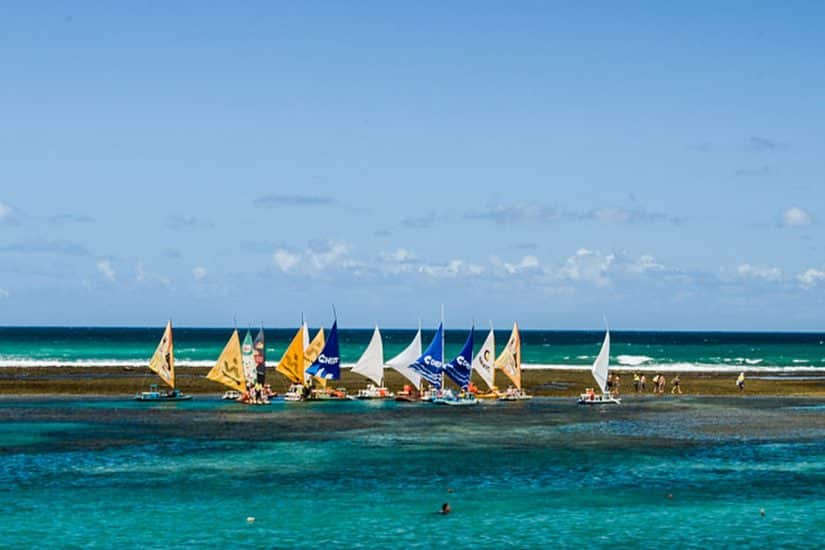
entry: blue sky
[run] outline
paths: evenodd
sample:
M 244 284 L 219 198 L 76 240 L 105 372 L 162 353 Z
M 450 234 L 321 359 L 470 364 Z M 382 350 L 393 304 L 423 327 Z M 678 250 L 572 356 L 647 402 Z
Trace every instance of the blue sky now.
M 271 2 L 213 3 L 22 2 L 0 6 L 0 324 L 160 325 L 171 315 L 179 326 L 263 322 L 270 326 L 293 326 L 303 313 L 315 324 L 329 324 L 333 302 L 343 326 L 435 324 L 441 303 L 453 328 L 490 319 L 502 327 L 517 319 L 527 328 L 594 328 L 606 314 L 614 328 L 822 330 L 825 282 L 825 156 L 825 7 L 815 2 L 690 2 L 678 7 L 651 2 L 418 2 Z

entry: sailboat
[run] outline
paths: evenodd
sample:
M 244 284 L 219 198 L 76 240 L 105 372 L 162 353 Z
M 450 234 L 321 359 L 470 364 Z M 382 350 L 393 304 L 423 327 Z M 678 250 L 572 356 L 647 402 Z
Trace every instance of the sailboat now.
M 497 398 L 501 396 L 495 383 L 495 335 L 491 324 L 490 330 L 481 348 L 474 358 L 472 364 L 473 371 L 477 372 L 488 388 L 487 392 L 477 394 L 477 397 L 483 399 Z
M 601 395 L 596 395 L 593 388 L 587 388 L 584 394 L 581 394 L 578 403 L 590 405 L 601 404 L 620 404 L 622 400 L 618 397 L 613 397 L 610 392 L 606 390 L 606 386 L 609 367 L 610 341 L 610 333 L 607 329 L 605 336 L 600 352 L 593 364 L 592 373 L 598 387 L 602 391 Z
M 291 383 L 290 387 L 283 397 L 287 401 L 302 401 L 308 394 L 305 384 L 305 350 L 308 346 L 308 337 L 305 323 L 303 322 L 278 363 L 276 370 L 288 378 Z
M 231 391 L 241 394 L 246 393 L 247 385 L 243 361 L 243 355 L 239 335 L 237 329 L 235 329 L 229 339 L 217 360 L 215 366 L 206 374 L 207 379 L 217 382 L 227 387 Z M 269 402 L 265 400 L 260 404 Z
M 445 390 L 433 402 L 437 404 L 443 404 L 451 406 L 465 406 L 479 404 L 474 394 L 468 392 L 471 380 L 474 338 L 474 326 L 470 332 L 466 341 L 459 355 L 450 362 L 445 365 L 443 372 L 454 382 L 460 387 L 461 391 L 457 396 L 452 390 Z
M 149 368 L 157 374 L 171 389 L 166 391 L 159 391 L 157 384 L 151 384 L 149 391 L 137 392 L 134 400 L 143 401 L 172 401 L 191 400 L 193 396 L 184 394 L 175 388 L 174 353 L 172 324 L 169 320 L 159 343 L 149 362 Z
M 410 382 L 402 391 L 396 393 L 395 397 L 396 401 L 405 401 L 409 402 L 418 400 L 420 392 L 422 376 L 414 369 L 410 366 L 422 353 L 421 329 L 419 325 L 419 328 L 411 343 L 400 353 L 386 363 L 386 366 L 396 371 Z
M 443 387 L 444 371 L 444 330 L 442 321 L 439 326 L 430 344 L 423 353 L 414 361 L 408 366 L 420 374 L 422 379 L 426 381 L 430 387 L 428 392 L 424 393 L 420 399 L 426 401 L 432 401 L 440 396 Z
M 395 396 L 383 385 L 384 375 L 383 342 L 377 325 L 374 330 L 373 334 L 367 347 L 353 368 L 352 366 L 351 372 L 363 376 L 372 381 L 365 389 L 360 389 L 355 396 L 356 399 L 388 399 Z
M 502 352 L 496 360 L 495 367 L 503 372 L 513 383 L 504 394 L 497 398 L 501 401 L 512 401 L 532 399 L 522 388 L 521 351 L 521 341 L 520 334 L 517 322 L 514 322 L 513 330 L 507 344 Z
M 317 400 L 336 400 L 347 399 L 346 390 L 339 389 L 330 390 L 327 386 L 328 380 L 340 380 L 340 353 L 338 336 L 337 319 L 330 329 L 329 337 L 324 344 L 323 348 L 316 356 L 306 371 L 307 376 L 311 376 L 312 386 L 317 382 L 319 386 L 313 388 L 310 394 L 310 399 Z M 320 333 L 323 339 L 322 329 Z

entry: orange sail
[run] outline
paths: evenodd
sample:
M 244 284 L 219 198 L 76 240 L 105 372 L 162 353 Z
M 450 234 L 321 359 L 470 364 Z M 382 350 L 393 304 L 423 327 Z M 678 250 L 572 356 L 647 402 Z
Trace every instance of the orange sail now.
M 517 388 L 521 389 L 522 380 L 521 379 L 521 359 L 520 348 L 521 344 L 520 335 L 517 322 L 514 324 L 512 332 L 506 346 L 495 362 L 495 368 L 504 372 Z
M 304 384 L 304 372 L 306 364 L 304 357 L 304 328 L 302 325 L 295 335 L 278 363 L 276 370 L 288 378 L 294 384 Z

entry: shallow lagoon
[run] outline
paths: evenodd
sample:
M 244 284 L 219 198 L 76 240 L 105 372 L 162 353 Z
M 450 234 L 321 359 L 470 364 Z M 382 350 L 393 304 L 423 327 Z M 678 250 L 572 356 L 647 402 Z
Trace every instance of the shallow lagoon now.
M 0 399 L 0 488 L 4 512 L 0 518 L 3 545 L 160 546 L 178 545 L 271 547 L 433 545 L 464 547 L 523 546 L 665 546 L 820 547 L 825 525 L 825 409 L 822 400 L 755 398 L 645 399 L 600 409 L 577 407 L 570 400 L 537 399 L 527 403 L 493 403 L 462 409 L 374 402 L 279 404 L 252 408 L 211 399 L 148 406 L 127 400 L 40 399 Z M 455 511 L 447 517 L 433 513 L 447 500 Z

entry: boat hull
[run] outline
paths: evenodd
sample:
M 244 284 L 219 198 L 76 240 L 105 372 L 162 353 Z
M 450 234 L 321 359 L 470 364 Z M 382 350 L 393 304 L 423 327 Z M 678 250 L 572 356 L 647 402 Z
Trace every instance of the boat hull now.
M 134 397 L 134 400 L 142 402 L 158 402 L 181 401 L 188 401 L 192 399 L 191 395 L 184 394 L 180 394 L 173 396 L 158 395 L 148 394 L 139 394 Z
M 621 398 L 615 397 L 607 395 L 582 394 L 579 398 L 577 402 L 580 405 L 610 405 L 612 404 L 617 405 L 621 404 Z

